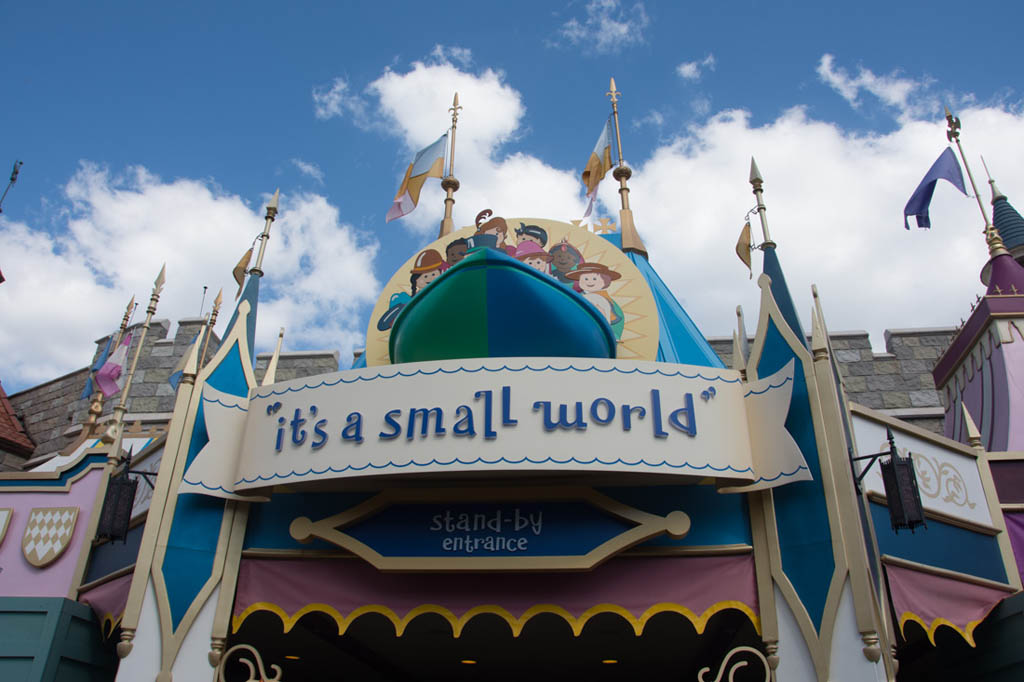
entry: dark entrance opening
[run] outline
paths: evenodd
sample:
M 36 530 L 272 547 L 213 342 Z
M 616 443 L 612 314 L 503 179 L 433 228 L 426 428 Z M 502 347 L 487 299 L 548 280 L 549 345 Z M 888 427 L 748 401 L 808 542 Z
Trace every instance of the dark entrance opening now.
M 761 650 L 760 638 L 747 615 L 729 608 L 713 615 L 700 635 L 687 617 L 670 611 L 651 616 L 639 637 L 627 620 L 613 613 L 601 613 L 588 620 L 577 637 L 568 622 L 557 614 L 543 613 L 530 618 L 516 638 L 509 623 L 499 615 L 483 612 L 468 621 L 457 639 L 448 620 L 438 614 L 426 613 L 413 619 L 399 638 L 390 619 L 374 612 L 357 617 L 340 636 L 337 621 L 326 613 L 312 612 L 302 616 L 286 634 L 281 619 L 269 611 L 250 614 L 228 642 L 228 647 L 245 643 L 259 651 L 269 676 L 272 663 L 281 666 L 281 682 L 332 682 L 336 681 L 383 682 L 432 681 L 584 679 L 593 682 L 608 680 L 714 680 L 730 651 L 743 645 Z M 763 682 L 766 678 L 764 667 L 748 653 L 730 656 L 730 668 L 735 667 L 734 682 Z M 225 665 L 228 682 L 248 681 L 248 668 L 234 657 Z M 734 665 L 746 654 L 747 665 Z

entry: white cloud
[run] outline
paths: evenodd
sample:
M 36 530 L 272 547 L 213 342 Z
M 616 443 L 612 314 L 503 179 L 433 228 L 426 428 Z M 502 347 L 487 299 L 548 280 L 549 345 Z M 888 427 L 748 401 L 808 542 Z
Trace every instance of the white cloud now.
M 251 208 L 240 197 L 223 192 L 210 182 L 182 179 L 166 183 L 139 166 L 118 175 L 93 164 L 83 164 L 63 189 L 68 205 L 60 230 L 53 234 L 0 216 L 0 243 L 4 243 L 3 266 L 6 279 L 0 299 L 0 357 L 19 357 L 19 363 L 4 368 L 8 391 L 42 381 L 86 365 L 96 348 L 92 342 L 114 330 L 132 293 L 142 304 L 135 320 L 139 321 L 161 263 L 167 263 L 167 281 L 156 316 L 173 320 L 197 315 L 203 285 L 208 285 L 207 307 L 214 291 L 223 286 L 226 302 L 218 330 L 220 334 L 230 315 L 235 284 L 229 273 L 235 260 L 263 228 L 262 207 L 268 197 L 263 197 Z M 257 348 L 271 349 L 279 326 L 286 326 L 285 349 L 340 348 L 344 355 L 361 342 L 364 321 L 355 319 L 358 306 L 373 300 L 378 287 L 371 266 L 378 244 L 360 239 L 352 227 L 339 222 L 337 209 L 315 194 L 284 195 L 266 252 Z M 52 305 L 39 305 L 38 291 L 47 291 Z
M 365 128 L 370 126 L 365 114 L 365 103 L 358 93 L 351 92 L 348 81 L 341 77 L 337 77 L 329 84 L 314 86 L 312 93 L 314 108 L 314 115 L 321 120 L 327 120 L 349 114 L 357 126 Z
M 647 115 L 635 120 L 632 124 L 633 129 L 638 129 L 649 126 L 654 128 L 659 129 L 665 124 L 665 116 L 660 112 L 656 110 L 651 110 Z
M 680 64 L 676 67 L 676 71 L 679 76 L 685 80 L 694 81 L 700 80 L 703 69 L 713 71 L 715 67 L 716 61 L 713 54 L 708 54 L 703 60 L 697 61 L 685 62 Z
M 455 46 L 444 46 L 440 44 L 436 44 L 430 54 L 430 59 L 433 63 L 440 64 L 455 64 L 463 68 L 467 68 L 471 65 L 473 60 L 471 49 Z
M 946 142 L 942 122 L 906 122 L 886 135 L 850 133 L 833 124 L 812 119 L 802 108 L 792 108 L 770 123 L 754 128 L 746 111 L 721 111 L 661 148 L 636 168 L 631 184 L 631 203 L 638 227 L 650 251 L 651 260 L 705 335 L 728 335 L 735 327 L 734 306 L 743 304 L 751 334 L 758 312 L 758 290 L 733 251 L 746 211 L 756 203 L 747 180 L 751 153 L 764 174 L 769 226 L 803 325 L 809 331 L 812 283 L 818 284 L 830 330 L 867 329 L 876 348 L 882 348 L 884 328 L 954 325 L 968 314 L 975 294 L 983 291 L 977 275 L 988 257 L 977 205 L 948 186 L 938 186 L 932 206 L 932 230 L 902 230 L 902 207 Z M 1024 145 L 1024 115 L 997 108 L 978 107 L 960 112 L 970 127 L 970 149 L 987 155 Z M 1013 177 L 1003 177 L 999 186 L 1013 198 Z M 614 202 L 614 186 L 600 189 L 605 202 Z M 1024 203 L 1024 178 L 1018 178 L 1018 202 Z M 761 241 L 756 217 L 753 222 L 757 241 Z M 1008 157 L 1004 166 L 1014 168 Z
M 693 111 L 698 117 L 703 117 L 709 114 L 711 110 L 711 99 L 705 95 L 694 97 L 690 104 Z
M 324 174 L 321 168 L 316 164 L 312 162 L 307 162 L 297 158 L 292 158 L 291 161 L 294 166 L 302 173 L 317 181 L 319 184 L 323 184 L 324 180 Z
M 926 79 L 920 81 L 901 76 L 897 70 L 887 75 L 877 75 L 870 70 L 860 66 L 856 76 L 852 76 L 846 69 L 836 66 L 834 56 L 826 53 L 821 57 L 817 70 L 819 78 L 838 93 L 854 108 L 859 108 L 863 102 L 860 97 L 861 91 L 872 95 L 886 105 L 896 110 L 900 117 L 911 118 L 933 115 L 941 108 L 937 98 L 927 93 L 930 80 Z
M 579 45 L 601 54 L 616 53 L 625 48 L 646 42 L 642 32 L 650 23 L 643 4 L 639 2 L 627 9 L 622 7 L 619 0 L 591 0 L 587 4 L 582 19 L 574 17 L 562 25 L 559 34 L 573 45 Z
M 492 208 L 497 214 L 555 216 L 571 219 L 581 216 L 585 209 L 577 171 L 556 169 L 527 154 L 501 155 L 501 146 L 521 134 L 520 125 L 525 112 L 520 93 L 504 83 L 502 74 L 489 69 L 476 74 L 467 73 L 450 64 L 426 64 L 417 62 L 405 73 L 389 70 L 366 88 L 375 99 L 379 116 L 406 145 L 406 151 L 395 167 L 395 187 L 413 153 L 433 141 L 449 126 L 452 94 L 457 91 L 465 111 L 457 127 L 455 173 L 462 185 L 456 196 L 454 219 L 457 226 L 472 224 L 475 215 L 484 208 Z M 434 233 L 443 214 L 443 194 L 437 181 L 425 184 L 417 210 L 401 220 L 411 229 L 422 234 Z M 581 165 L 593 144 L 588 134 L 579 141 Z

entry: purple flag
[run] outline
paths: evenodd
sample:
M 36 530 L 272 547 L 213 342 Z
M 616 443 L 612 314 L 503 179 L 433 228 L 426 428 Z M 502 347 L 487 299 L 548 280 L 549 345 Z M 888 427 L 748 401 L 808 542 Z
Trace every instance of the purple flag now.
M 962 172 L 956 157 L 951 148 L 947 147 L 931 167 L 907 203 L 904 210 L 905 222 L 905 229 L 909 229 L 907 218 L 911 215 L 915 216 L 919 228 L 930 228 L 930 222 L 928 210 L 938 179 L 946 179 L 966 196 L 966 192 Z
M 129 333 L 107 361 L 96 374 L 96 382 L 105 398 L 115 395 L 121 390 L 122 385 L 120 380 L 127 355 L 133 335 Z

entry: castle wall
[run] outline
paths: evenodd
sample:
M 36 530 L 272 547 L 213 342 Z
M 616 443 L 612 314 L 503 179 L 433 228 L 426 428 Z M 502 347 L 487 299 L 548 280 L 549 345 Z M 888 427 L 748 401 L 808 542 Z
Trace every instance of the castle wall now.
M 829 337 L 838 362 L 848 397 L 852 401 L 914 424 L 938 434 L 943 433 L 944 399 L 936 389 L 931 371 L 940 355 L 948 346 L 955 332 L 954 328 L 889 329 L 885 333 L 886 353 L 874 353 L 867 331 L 834 332 Z M 709 342 L 728 367 L 732 365 L 732 337 L 711 337 Z
M 931 370 L 942 351 L 948 346 L 954 332 L 953 328 L 903 329 L 885 331 L 886 353 L 873 353 L 867 331 L 833 332 L 831 340 L 849 398 L 855 402 L 941 434 L 943 427 L 944 398 L 935 390 Z M 86 367 L 10 396 L 11 403 L 37 447 L 33 456 L 37 457 L 58 451 L 78 437 L 88 416 L 89 401 L 79 399 L 87 374 Z M 153 423 L 169 420 L 174 404 L 174 392 L 167 380 L 203 323 L 203 318 L 189 318 L 179 321 L 174 337 L 169 339 L 170 321 L 154 320 L 147 335 L 129 397 L 126 420 Z M 281 354 L 275 380 L 280 381 L 338 371 L 340 360 L 338 351 L 300 351 Z M 711 337 L 707 341 L 727 366 L 732 366 L 732 337 Z M 271 353 L 257 355 L 255 372 L 257 379 L 262 382 Z M 19 470 L 24 462 L 12 455 L 6 455 L 0 462 L 0 470 Z M 214 336 L 210 341 L 206 354 L 207 360 L 219 349 L 220 339 Z M 104 401 L 104 418 L 109 416 L 117 402 L 117 397 Z M 105 345 L 108 337 L 97 340 L 97 349 L 91 364 Z M 137 346 L 134 342 L 128 356 L 130 362 Z

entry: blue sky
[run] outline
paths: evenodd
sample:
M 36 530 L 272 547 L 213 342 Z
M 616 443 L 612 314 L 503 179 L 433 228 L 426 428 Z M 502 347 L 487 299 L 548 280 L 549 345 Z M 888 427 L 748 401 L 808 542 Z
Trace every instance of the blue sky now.
M 752 198 L 746 179 L 751 154 L 764 172 L 771 225 L 800 313 L 809 319 L 810 283 L 819 284 L 831 329 L 868 329 L 879 347 L 884 327 L 951 326 L 968 313 L 985 253 L 977 207 L 947 186 L 937 191 L 931 232 L 901 230 L 901 207 L 944 144 L 941 103 L 948 103 L 964 118 L 964 142 L 983 181 L 978 155 L 983 153 L 1010 202 L 1024 203 L 1024 180 L 1017 161 L 1024 137 L 1018 72 L 1021 10 L 1011 3 L 677 3 L 640 3 L 594 0 L 571 3 L 171 3 L 15 3 L 4 8 L 1 27 L 0 167 L 26 162 L 0 214 L 0 267 L 9 281 L 0 286 L 0 377 L 9 393 L 84 365 L 93 353 L 92 341 L 114 328 L 130 295 L 145 297 L 162 262 L 168 261 L 168 284 L 157 315 L 175 320 L 199 314 L 202 285 L 230 290 L 230 269 L 262 226 L 262 203 L 279 186 L 283 202 L 267 253 L 258 345 L 269 350 L 283 324 L 286 350 L 338 348 L 344 363 L 361 341 L 378 288 L 402 261 L 434 236 L 443 209 L 436 183 L 425 190 L 418 210 L 403 220 L 385 226 L 383 219 L 411 154 L 444 132 L 454 89 L 464 105 L 458 136 L 456 225 L 467 225 L 483 207 L 504 215 L 570 220 L 582 216 L 583 190 L 577 178 L 608 111 L 608 76 L 615 76 L 621 92 L 623 152 L 635 169 L 631 202 L 652 260 L 706 335 L 731 334 L 736 304 L 742 304 L 753 327 L 758 292 L 731 250 Z M 601 185 L 599 214 L 616 217 L 617 199 L 610 179 Z

